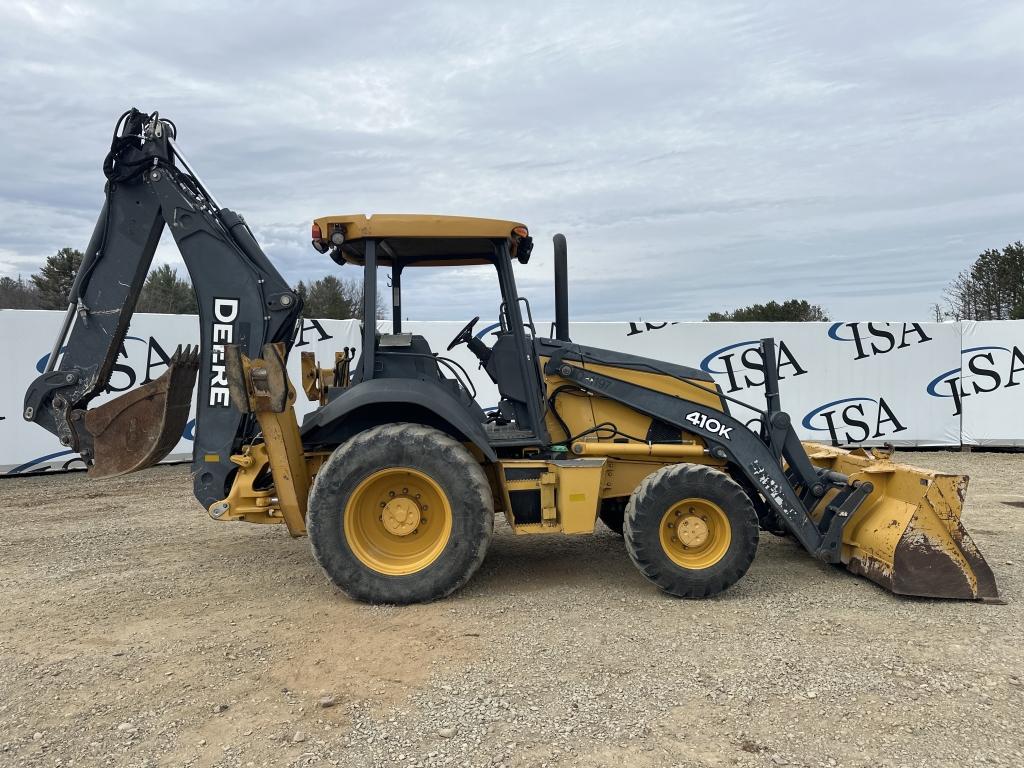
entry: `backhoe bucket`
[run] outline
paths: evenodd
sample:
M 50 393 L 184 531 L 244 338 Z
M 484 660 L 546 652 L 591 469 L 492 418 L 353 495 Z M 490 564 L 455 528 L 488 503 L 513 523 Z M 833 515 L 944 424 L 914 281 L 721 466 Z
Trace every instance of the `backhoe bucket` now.
M 94 460 L 87 473 L 93 477 L 110 477 L 129 473 L 149 467 L 161 461 L 180 440 L 189 416 L 199 360 L 199 346 L 183 348 L 179 346 L 171 358 L 167 370 L 158 378 L 84 413 L 85 428 L 93 435 Z
M 875 453 L 860 449 L 853 452 L 818 444 L 804 444 L 813 464 L 847 475 L 851 479 L 871 482 L 874 489 L 848 522 L 843 533 L 842 563 L 852 572 L 864 576 L 896 594 L 938 598 L 964 599 L 1001 602 L 993 573 L 959 520 L 969 478 L 965 476 L 931 471 L 892 462 L 889 453 Z

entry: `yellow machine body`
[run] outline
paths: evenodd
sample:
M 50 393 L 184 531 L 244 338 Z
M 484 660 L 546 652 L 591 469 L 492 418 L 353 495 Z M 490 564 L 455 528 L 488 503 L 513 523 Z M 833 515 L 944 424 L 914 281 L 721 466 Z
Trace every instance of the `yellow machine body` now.
M 766 408 L 754 408 L 727 395 L 701 370 L 572 342 L 569 331 L 567 252 L 564 235 L 554 235 L 554 338 L 540 338 L 528 302 L 515 288 L 514 263 L 527 264 L 535 247 L 527 226 L 512 220 L 409 214 L 324 216 L 311 223 L 311 245 L 334 262 L 362 268 L 360 348 L 335 351 L 333 362 L 303 355 L 299 388 L 288 379 L 287 367 L 304 301 L 263 252 L 243 217 L 218 203 L 180 154 L 174 122 L 131 108 L 118 119 L 104 169 L 108 182 L 105 202 L 73 286 L 64 320 L 45 367 L 26 390 L 23 414 L 81 456 L 93 477 L 119 475 L 152 466 L 177 445 L 194 403 L 193 493 L 214 519 L 283 524 L 292 536 L 309 535 L 315 556 L 333 583 L 367 603 L 407 603 L 438 599 L 463 586 L 480 565 L 493 535 L 494 513 L 503 514 L 516 534 L 592 532 L 598 519 L 622 534 L 626 552 L 642 574 L 666 593 L 689 598 L 710 598 L 734 585 L 753 563 L 761 530 L 792 535 L 806 551 L 903 594 L 995 600 L 998 595 L 993 575 L 959 521 L 967 478 L 894 464 L 890 455 L 801 444 L 790 415 L 781 409 L 775 340 L 760 339 Z M 162 377 L 91 409 L 88 405 L 108 386 L 164 228 L 178 245 L 196 292 L 202 345 L 174 352 Z M 463 366 L 435 352 L 423 337 L 403 331 L 402 275 L 408 268 L 492 265 L 501 296 L 493 345 L 468 321 L 446 348 L 465 344 L 500 393 L 495 408 L 485 413 Z M 378 334 L 376 325 L 385 273 L 391 290 L 391 333 Z M 299 426 L 293 409 L 298 389 L 319 405 Z M 756 410 L 757 432 L 730 413 L 730 405 Z
M 872 484 L 874 489 L 844 529 L 842 561 L 846 568 L 898 594 L 952 598 L 998 600 L 994 575 L 959 520 L 969 478 L 895 463 L 889 453 L 849 450 L 807 442 L 804 447 L 814 464 Z M 574 444 L 564 460 L 524 458 L 506 459 L 485 467 L 496 507 L 516 534 L 593 533 L 602 501 L 628 498 L 646 477 L 664 466 L 681 462 L 723 467 L 725 462 L 710 455 L 700 437 L 686 432 L 660 436 L 661 441 L 639 439 L 623 441 L 597 431 Z M 253 444 L 232 459 L 240 468 L 228 498 L 209 510 L 216 519 L 285 524 L 293 535 L 303 535 L 307 492 L 327 453 L 302 453 L 292 404 L 295 394 L 279 357 L 270 348 L 263 359 L 237 361 L 249 384 L 248 408 L 257 415 L 263 432 L 263 442 Z M 648 436 L 653 419 L 607 397 L 567 392 L 547 414 L 547 425 L 552 435 L 580 433 L 612 421 L 621 433 L 642 437 Z M 588 363 L 587 368 L 656 390 L 685 397 L 718 408 L 724 407 L 720 393 L 703 382 L 685 382 L 668 375 Z M 310 400 L 322 399 L 318 376 L 327 379 L 333 374 L 308 357 L 303 360 L 305 390 Z M 257 391 L 262 388 L 288 392 L 277 412 Z M 544 377 L 549 397 L 567 382 L 556 375 Z M 347 352 L 336 360 L 335 371 L 349 360 Z M 278 384 L 266 385 L 268 368 Z M 694 386 L 707 392 L 694 396 Z M 827 496 L 818 509 L 826 508 Z M 254 388 L 252 372 L 258 373 Z

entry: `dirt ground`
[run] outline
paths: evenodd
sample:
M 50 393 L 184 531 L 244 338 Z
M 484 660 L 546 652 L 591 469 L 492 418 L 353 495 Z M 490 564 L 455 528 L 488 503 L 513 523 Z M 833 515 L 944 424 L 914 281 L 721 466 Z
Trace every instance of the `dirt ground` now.
M 994 569 L 1007 606 L 896 598 L 864 580 L 812 560 L 792 543 L 766 535 L 748 576 L 712 601 L 681 601 L 661 595 L 634 570 L 618 537 L 603 529 L 595 537 L 515 537 L 501 523 L 482 569 L 462 592 L 440 603 L 402 608 L 369 607 L 346 600 L 320 574 L 306 540 L 290 540 L 282 528 L 212 522 L 192 499 L 186 466 L 162 467 L 122 479 L 91 481 L 81 474 L 0 480 L 0 575 L 0 765 L 385 766 L 874 766 L 1023 765 L 1024 761 L 1024 576 L 1024 454 L 904 453 L 902 460 L 973 475 L 964 522 Z

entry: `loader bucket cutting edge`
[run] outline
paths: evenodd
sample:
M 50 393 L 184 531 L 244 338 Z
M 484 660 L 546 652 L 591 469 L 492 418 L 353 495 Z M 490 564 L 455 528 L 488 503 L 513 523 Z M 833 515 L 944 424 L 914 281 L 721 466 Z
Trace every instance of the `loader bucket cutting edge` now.
M 847 475 L 850 479 L 871 481 L 875 489 L 854 514 L 844 530 L 842 562 L 853 573 L 864 576 L 894 593 L 902 595 L 1001 602 L 993 573 L 973 541 L 959 521 L 969 478 L 965 476 L 931 471 L 875 457 L 861 450 L 852 451 L 809 443 L 805 447 L 813 463 Z
M 99 478 L 117 476 L 150 467 L 165 458 L 179 441 L 189 416 L 199 360 L 199 347 L 178 347 L 170 359 L 167 370 L 158 378 L 84 413 L 85 428 L 93 435 L 94 461 L 87 471 L 90 476 Z

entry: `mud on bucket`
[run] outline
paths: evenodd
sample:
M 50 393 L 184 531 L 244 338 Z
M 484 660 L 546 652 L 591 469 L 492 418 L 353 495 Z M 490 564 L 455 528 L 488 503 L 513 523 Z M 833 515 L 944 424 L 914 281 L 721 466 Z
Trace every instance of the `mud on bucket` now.
M 849 476 L 850 480 L 868 480 L 875 488 L 844 529 L 842 561 L 849 571 L 864 576 L 896 594 L 929 597 L 1001 602 L 993 573 L 960 521 L 961 513 L 969 478 L 965 476 L 931 471 L 891 461 L 888 456 L 879 457 L 861 450 L 851 452 L 816 444 L 809 453 L 813 462 Z
M 152 466 L 167 456 L 180 439 L 189 416 L 199 360 L 199 346 L 179 346 L 170 359 L 168 369 L 158 378 L 84 413 L 84 425 L 93 437 L 94 460 L 87 472 L 92 477 L 110 477 L 125 474 Z

